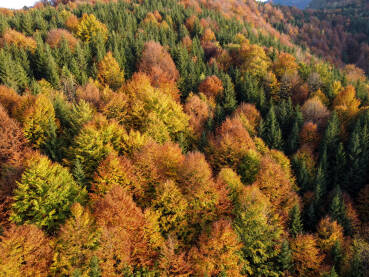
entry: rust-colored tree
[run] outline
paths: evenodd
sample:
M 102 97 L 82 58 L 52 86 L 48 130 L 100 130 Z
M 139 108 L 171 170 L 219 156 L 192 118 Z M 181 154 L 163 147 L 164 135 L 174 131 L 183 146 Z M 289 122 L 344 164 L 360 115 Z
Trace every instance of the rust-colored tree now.
M 233 117 L 238 117 L 242 121 L 243 125 L 248 132 L 252 135 L 256 135 L 257 133 L 257 129 L 259 125 L 261 118 L 260 112 L 256 109 L 255 105 L 246 103 L 241 103 L 234 112 Z
M 177 81 L 179 77 L 179 73 L 172 58 L 165 48 L 158 43 L 153 41 L 150 41 L 145 44 L 140 63 L 138 67 L 140 71 L 145 73 L 149 75 L 154 85 L 160 84 L 162 82 L 166 82 Z
M 314 148 L 317 147 L 318 144 L 320 139 L 320 135 L 318 131 L 318 125 L 312 122 L 306 122 L 303 126 L 301 130 L 299 135 L 300 137 L 300 143 L 303 144 L 307 144 Z
M 163 276 L 167 277 L 172 276 L 176 276 L 187 277 L 192 275 L 193 271 L 192 266 L 189 260 L 188 254 L 185 251 L 178 249 L 178 244 L 175 239 L 174 240 L 170 235 L 164 246 L 161 253 L 161 257 L 159 261 L 159 267 L 162 271 Z
M 317 242 L 316 238 L 312 235 L 299 235 L 294 239 L 292 240 L 291 245 L 292 254 L 294 265 L 296 272 L 296 276 L 311 276 L 311 277 L 319 275 L 321 264 L 323 260 L 323 256 L 318 249 Z
M 222 93 L 224 89 L 223 86 L 222 82 L 217 76 L 213 75 L 212 76 L 208 76 L 205 80 L 200 83 L 198 90 L 207 96 L 209 99 L 216 100 L 216 97 Z
M 202 134 L 204 129 L 204 125 L 210 114 L 209 108 L 207 103 L 200 98 L 199 96 L 195 95 L 190 95 L 186 100 L 185 106 L 184 107 L 184 111 L 190 116 L 189 123 L 193 130 L 196 137 L 200 138 Z
M 260 165 L 260 169 L 256 177 L 255 183 L 259 188 L 269 199 L 272 205 L 272 209 L 276 212 L 279 213 L 284 221 L 287 220 L 289 212 L 292 208 L 298 201 L 298 197 L 294 190 L 294 185 L 291 181 L 290 176 L 284 171 L 282 166 L 276 162 L 270 157 L 267 156 L 262 158 Z
M 94 204 L 94 213 L 97 224 L 101 229 L 100 249 L 96 252 L 100 261 L 100 265 L 103 276 L 121 276 L 122 274 L 132 272 L 134 268 L 151 267 L 155 258 L 158 253 L 152 248 L 145 232 L 146 219 L 142 212 L 133 201 L 131 196 L 118 185 L 102 198 Z
M 53 253 L 49 240 L 43 232 L 35 226 L 31 225 L 25 225 L 19 226 L 13 225 L 0 236 L 0 271 L 3 276 L 37 276 L 46 277 L 48 275 Z
M 65 40 L 66 40 L 70 49 L 74 50 L 78 42 L 78 41 L 71 33 L 64 29 L 53 29 L 49 31 L 47 35 L 46 42 L 53 48 L 59 47 L 62 41 Z
M 27 145 L 27 141 L 24 136 L 21 128 L 18 123 L 13 119 L 9 118 L 9 117 L 3 106 L 0 103 L 0 164 L 4 164 L 9 163 L 17 165 L 22 159 L 23 152 Z
M 249 149 L 255 149 L 255 145 L 248 132 L 244 127 L 241 120 L 237 118 L 233 118 L 231 119 L 227 118 L 223 123 L 216 131 L 215 137 L 210 138 L 209 143 L 208 152 L 209 156 L 209 160 L 214 169 L 218 170 L 224 167 L 230 167 L 236 169 L 241 160 L 247 153 Z
M 229 276 L 241 276 L 241 258 L 239 252 L 241 245 L 237 235 L 231 227 L 231 224 L 228 220 L 222 219 L 212 224 L 212 229 L 210 234 L 202 233 L 199 239 L 199 246 L 191 249 L 190 256 L 192 261 L 195 274 L 202 276 L 217 276 L 221 274 Z
M 10 29 L 5 31 L 1 40 L 0 41 L 0 45 L 8 44 L 12 44 L 18 47 L 32 50 L 32 51 L 36 49 L 36 41 L 31 37 L 27 37 L 23 34 L 14 30 Z

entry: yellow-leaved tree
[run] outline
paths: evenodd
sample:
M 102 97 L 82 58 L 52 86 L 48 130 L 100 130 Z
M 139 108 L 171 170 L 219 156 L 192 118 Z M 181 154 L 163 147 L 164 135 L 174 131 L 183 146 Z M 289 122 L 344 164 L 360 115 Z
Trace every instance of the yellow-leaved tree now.
M 108 31 L 106 26 L 102 23 L 92 14 L 83 14 L 82 18 L 78 25 L 77 30 L 77 36 L 82 40 L 88 42 L 93 39 L 100 35 L 104 40 L 106 40 L 108 35 Z
M 115 59 L 112 54 L 112 52 L 108 52 L 104 58 L 99 62 L 98 67 L 98 78 L 101 84 L 105 86 L 107 85 L 108 86 L 114 90 L 115 90 L 121 87 L 124 81 L 124 73 L 120 68 L 118 63 Z
M 71 207 L 71 216 L 61 228 L 55 244 L 53 262 L 51 269 L 52 273 L 58 276 L 72 276 L 78 272 L 84 276 L 89 270 L 89 266 L 92 259 L 98 246 L 99 240 L 99 234 L 93 218 L 88 209 L 83 207 L 78 202 Z

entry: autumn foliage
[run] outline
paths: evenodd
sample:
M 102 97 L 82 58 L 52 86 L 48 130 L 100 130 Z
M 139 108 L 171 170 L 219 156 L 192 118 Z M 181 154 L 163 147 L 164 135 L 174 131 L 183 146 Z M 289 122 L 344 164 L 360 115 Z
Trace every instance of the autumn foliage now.
M 343 48 L 335 44 L 331 30 L 315 11 L 289 9 L 252 1 L 189 0 L 174 1 L 57 0 L 41 2 L 32 8 L 19 10 L 0 9 L 0 276 L 69 276 L 73 277 L 156 276 L 208 277 L 241 276 L 332 276 L 363 277 L 367 275 L 369 195 L 369 82 L 362 70 L 354 65 L 334 65 L 331 53 L 318 52 L 324 48 L 340 52 Z M 363 65 L 369 53 L 362 33 L 342 37 L 348 61 L 355 54 Z M 306 18 L 312 19 L 304 27 L 298 24 Z M 333 41 L 325 46 L 324 33 Z M 294 44 L 298 39 L 306 39 L 306 44 Z M 354 45 L 360 37 L 362 46 Z M 360 53 L 350 53 L 359 47 Z
M 138 67 L 140 71 L 146 73 L 151 79 L 154 84 L 159 84 L 162 82 L 166 82 L 177 81 L 179 77 L 179 73 L 171 57 L 165 48 L 158 43 L 153 41 L 150 41 L 145 44 L 140 63 Z
M 50 266 L 53 253 L 49 240 L 43 232 L 34 225 L 27 225 L 19 226 L 13 225 L 1 235 L 0 246 L 0 271 L 7 276 L 48 276 L 49 266 Z
M 15 30 L 9 29 L 4 33 L 2 38 L 0 42 L 0 45 L 8 44 L 27 49 L 34 51 L 36 47 L 36 41 L 31 37 L 26 37 L 24 34 L 20 33 Z
M 198 90 L 204 94 L 209 98 L 215 100 L 218 95 L 222 93 L 224 88 L 223 89 L 222 81 L 216 76 L 210 76 L 200 83 Z
M 73 50 L 76 46 L 78 42 L 76 38 L 70 33 L 66 30 L 62 29 L 52 29 L 54 30 L 50 30 L 47 36 L 46 42 L 53 48 L 60 46 L 60 44 L 63 40 L 67 41 L 69 48 Z

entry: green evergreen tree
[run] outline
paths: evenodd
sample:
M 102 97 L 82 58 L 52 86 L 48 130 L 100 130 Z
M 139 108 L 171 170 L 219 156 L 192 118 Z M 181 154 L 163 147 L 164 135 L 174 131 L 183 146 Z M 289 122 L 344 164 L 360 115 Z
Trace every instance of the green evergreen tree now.
M 285 150 L 287 154 L 291 154 L 295 153 L 299 146 L 299 125 L 297 121 L 295 121 L 293 125 L 292 129 L 288 137 L 286 145 Z
M 333 112 L 328 122 L 327 128 L 326 128 L 324 136 L 322 143 L 321 153 L 319 154 L 323 155 L 323 152 L 326 151 L 327 159 L 327 167 L 325 172 L 327 179 L 327 184 L 329 190 L 335 187 L 335 183 L 336 179 L 335 177 L 337 173 L 335 171 L 337 163 L 336 158 L 336 153 L 338 152 L 338 148 L 340 144 L 340 123 L 336 112 Z M 338 157 L 341 158 L 343 157 Z
M 303 227 L 301 219 L 300 210 L 297 204 L 291 210 L 289 216 L 289 231 L 292 237 L 295 237 L 303 232 Z
M 333 266 L 330 272 L 327 276 L 328 277 L 338 277 L 340 276 L 336 273 L 335 268 L 334 266 Z
M 340 242 L 337 240 L 333 246 L 331 250 L 331 254 L 333 263 L 335 269 L 338 269 L 338 274 L 340 271 L 340 270 L 343 258 L 342 248 Z
M 278 259 L 280 266 L 282 272 L 287 272 L 292 268 L 293 264 L 292 256 L 292 252 L 289 246 L 289 244 L 287 240 L 284 240 L 281 247 L 280 253 Z
M 269 111 L 264 122 L 264 130 L 262 134 L 261 134 L 263 139 L 270 148 L 278 149 L 282 149 L 283 145 L 282 133 L 278 123 L 274 109 L 273 103 L 270 107 Z
M 97 257 L 95 256 L 94 255 L 91 259 L 90 264 L 90 269 L 88 275 L 90 277 L 101 277 L 102 275 L 101 270 L 99 266 L 99 261 Z
M 230 77 L 227 74 L 221 77 L 224 89 L 222 98 L 220 102 L 223 108 L 226 115 L 230 115 L 236 108 L 237 104 L 237 99 L 236 101 L 234 86 Z
M 329 214 L 332 219 L 337 221 L 344 229 L 346 234 L 351 234 L 352 230 L 351 229 L 351 225 L 349 219 L 347 218 L 346 209 L 345 205 L 343 201 L 342 194 L 341 190 L 339 186 L 337 186 L 334 193 L 329 209 Z

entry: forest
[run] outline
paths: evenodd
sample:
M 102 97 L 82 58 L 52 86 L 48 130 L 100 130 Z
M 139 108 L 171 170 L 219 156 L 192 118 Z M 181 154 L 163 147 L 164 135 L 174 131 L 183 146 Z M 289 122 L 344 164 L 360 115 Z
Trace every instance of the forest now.
M 299 25 L 300 10 L 249 1 L 187 0 L 95 0 L 56 0 L 38 2 L 34 7 L 20 10 L 0 9 L 0 276 L 142 277 L 171 276 L 235 277 L 239 276 L 366 277 L 369 271 L 369 82 L 363 69 L 349 62 L 332 60 L 331 51 L 317 53 L 308 42 L 305 47 L 284 29 L 287 25 L 294 30 L 297 37 L 304 35 L 303 28 L 320 28 L 312 23 Z
M 369 2 L 365 0 L 341 1 L 332 1 L 314 0 L 309 3 L 308 8 L 304 10 L 300 10 L 294 7 L 280 6 L 276 8 L 268 4 L 261 6 L 264 13 L 264 18 L 272 25 L 281 32 L 290 36 L 293 41 L 314 54 L 339 66 L 346 64 L 354 64 L 365 71 L 368 76 L 369 72 Z M 306 7 L 305 3 L 291 1 L 279 0 L 271 3 L 301 7 Z

